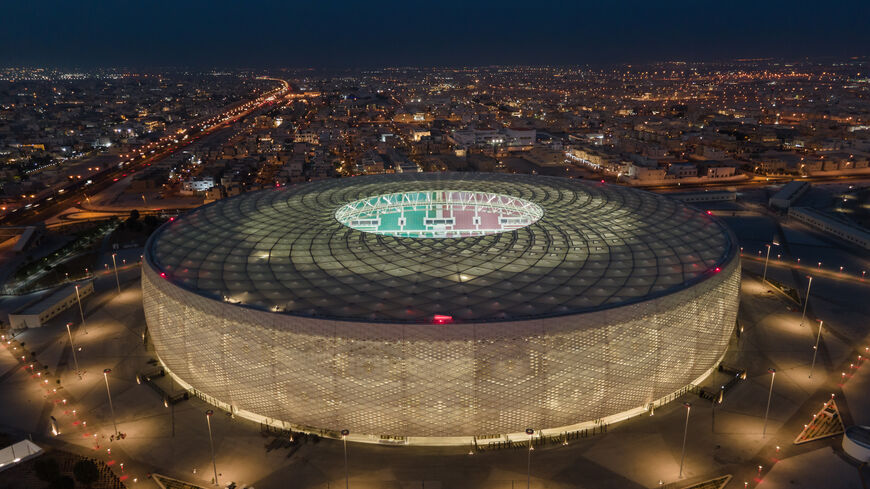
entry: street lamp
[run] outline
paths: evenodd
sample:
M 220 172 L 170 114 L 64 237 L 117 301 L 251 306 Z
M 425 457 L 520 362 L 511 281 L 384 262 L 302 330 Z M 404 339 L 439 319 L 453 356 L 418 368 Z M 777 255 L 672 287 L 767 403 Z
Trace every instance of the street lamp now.
M 801 328 L 805 319 L 806 312 L 809 296 L 812 281 L 813 277 L 811 276 L 807 276 L 809 280 L 807 290 L 807 292 L 804 301 L 804 305 L 800 324 Z
M 70 326 L 73 323 L 66 323 L 66 327 L 68 332 L 73 357 L 76 370 L 76 374 L 81 378 L 80 372 L 75 351 L 75 347 L 73 342 L 73 338 L 72 338 Z
M 207 410 L 205 414 L 206 414 L 207 423 L 208 427 L 210 444 L 212 457 L 213 461 L 214 479 L 215 485 L 219 485 L 218 478 L 218 474 L 216 468 L 215 453 L 214 449 L 212 433 L 210 423 L 210 419 L 213 414 L 213 410 Z
M 819 343 L 823 325 L 823 321 L 820 321 L 819 328 L 817 335 L 817 339 L 814 348 L 814 353 L 810 371 L 809 374 L 809 378 L 812 378 L 812 374 L 813 372 L 818 350 Z
M 110 407 L 110 411 L 112 416 L 114 431 L 116 437 L 118 433 L 115 415 L 113 407 L 111 395 L 109 387 L 108 379 L 108 375 L 112 370 L 108 368 L 103 370 L 104 378 L 107 390 L 107 393 Z
M 341 432 L 341 436 L 343 441 L 344 451 L 345 472 L 346 478 L 346 489 L 349 489 L 349 473 L 348 468 L 347 447 L 346 440 L 350 430 L 344 429 Z
M 529 436 L 528 462 L 527 463 L 527 489 L 530 489 L 530 471 L 531 457 L 531 453 L 533 449 L 532 444 L 533 436 L 535 431 L 531 428 L 527 428 L 525 431 Z
M 78 306 L 80 311 L 80 315 L 82 323 L 81 323 L 84 330 L 84 334 L 87 334 L 86 324 L 83 312 L 83 308 L 81 303 L 79 289 L 79 285 L 76 285 L 75 288 L 77 298 Z
M 686 418 L 684 431 L 684 435 L 682 447 L 682 452 L 680 466 L 679 474 L 679 478 L 682 478 L 682 475 L 686 450 L 686 446 L 688 425 L 689 418 L 691 407 L 691 403 L 687 402 L 683 404 L 686 408 Z
M 763 273 L 762 283 L 766 282 L 766 275 L 768 267 L 768 263 L 771 249 L 772 245 L 774 245 L 778 246 L 779 244 L 778 242 L 774 241 L 773 240 L 772 244 L 766 244 L 767 251 L 766 255 L 764 268 Z
M 772 374 L 771 381 L 769 389 L 769 393 L 765 415 L 764 419 L 763 432 L 763 437 L 767 436 L 766 435 L 766 428 L 768 419 L 769 411 L 772 395 L 772 390 L 775 378 L 776 369 L 771 368 L 767 371 Z
M 116 282 L 119 294 L 120 294 L 121 291 L 120 286 L 118 275 L 116 259 L 116 255 L 114 252 L 112 255 L 115 276 L 116 278 Z

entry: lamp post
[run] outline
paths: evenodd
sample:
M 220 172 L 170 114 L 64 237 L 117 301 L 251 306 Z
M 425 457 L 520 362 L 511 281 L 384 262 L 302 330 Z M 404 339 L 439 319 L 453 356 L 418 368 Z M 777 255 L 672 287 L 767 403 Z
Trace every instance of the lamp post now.
M 771 401 L 773 384 L 774 384 L 776 370 L 773 368 L 771 368 L 767 371 L 772 374 L 771 381 L 769 389 L 769 394 L 765 413 L 763 429 L 763 437 L 767 436 L 766 435 L 766 429 Z
M 110 407 L 110 412 L 111 412 L 114 430 L 115 435 L 119 434 L 118 433 L 115 415 L 112 402 L 111 393 L 109 387 L 108 379 L 108 375 L 112 370 L 108 368 L 103 371 L 104 375 L 105 385 L 106 385 L 108 398 Z
M 718 396 L 712 401 L 711 406 L 711 433 L 715 433 L 715 409 L 717 405 L 722 403 L 724 399 L 724 390 L 726 386 L 722 385 L 719 392 Z
M 679 478 L 682 478 L 682 475 L 686 450 L 686 446 L 688 425 L 689 418 L 691 407 L 691 403 L 686 402 L 684 405 L 686 408 L 686 418 L 684 431 L 684 435 L 682 447 L 682 452 L 680 466 L 679 474 Z
M 114 269 L 114 273 L 116 278 L 116 282 L 119 295 L 121 291 L 119 280 L 117 268 L 116 258 L 116 254 L 114 253 L 113 252 L 112 257 Z
M 214 449 L 212 433 L 210 423 L 210 419 L 213 414 L 213 410 L 207 410 L 205 414 L 206 414 L 207 423 L 208 427 L 211 452 L 213 463 L 214 477 L 214 481 L 215 485 L 219 485 L 218 478 L 218 474 L 216 468 L 215 453 Z
M 87 334 L 86 324 L 83 312 L 83 308 L 81 303 L 79 289 L 79 285 L 76 285 L 75 288 L 78 305 L 80 311 L 80 315 L 82 323 L 81 323 L 84 330 L 84 334 Z
M 66 323 L 66 327 L 68 332 L 73 357 L 76 370 L 76 374 L 81 378 L 80 372 L 75 351 L 75 347 L 74 345 L 70 327 L 71 323 Z
M 819 327 L 817 335 L 817 339 L 814 348 L 814 353 L 810 371 L 809 374 L 809 378 L 812 378 L 812 375 L 817 356 L 818 348 L 821 334 L 823 325 L 823 321 L 820 321 Z
M 341 432 L 341 436 L 343 441 L 344 453 L 345 472 L 346 480 L 346 489 L 349 489 L 349 475 L 348 466 L 347 449 L 347 445 L 346 440 L 350 430 L 344 429 Z
M 527 463 L 527 489 L 530 489 L 530 471 L 531 457 L 531 453 L 533 449 L 532 445 L 533 437 L 535 431 L 531 428 L 527 428 L 525 431 L 529 436 L 528 462 Z
M 812 276 L 807 276 L 809 280 L 806 295 L 804 301 L 804 305 L 801 320 L 800 325 L 802 328 L 805 318 L 809 295 L 813 278 Z
M 779 243 L 773 240 L 772 244 L 766 244 L 767 251 L 766 255 L 764 268 L 763 273 L 762 283 L 766 283 L 766 275 L 768 267 L 768 263 L 771 249 L 772 245 L 779 245 Z

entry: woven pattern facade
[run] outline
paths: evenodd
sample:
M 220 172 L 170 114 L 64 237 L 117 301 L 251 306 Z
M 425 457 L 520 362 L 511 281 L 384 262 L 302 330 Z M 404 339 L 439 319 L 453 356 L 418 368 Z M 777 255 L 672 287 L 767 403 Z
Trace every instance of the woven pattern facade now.
M 739 266 L 734 239 L 719 220 L 666 197 L 623 187 L 548 177 L 501 175 L 428 173 L 333 180 L 248 194 L 203 206 L 160 228 L 146 245 L 142 278 L 145 315 L 158 357 L 179 379 L 216 403 L 267 423 L 281 421 L 304 427 L 406 437 L 469 437 L 522 432 L 525 428 L 555 429 L 634 410 L 682 388 L 712 368 L 725 351 L 738 309 Z M 335 219 L 338 209 L 375 196 L 405 192 L 500 194 L 527 201 L 541 208 L 534 222 L 520 228 L 492 234 L 439 239 L 423 239 L 374 234 L 347 227 Z M 434 324 L 434 316 L 451 318 L 444 324 Z
M 531 320 L 437 325 L 374 323 L 317 319 L 258 311 L 206 298 L 184 289 L 163 278 L 147 262 L 143 274 L 144 305 L 151 338 L 164 364 L 189 384 L 220 401 L 268 418 L 305 426 L 370 434 L 430 437 L 515 433 L 528 427 L 553 428 L 588 421 L 641 406 L 682 387 L 711 367 L 725 350 L 737 313 L 739 277 L 738 259 L 734 258 L 717 274 L 689 288 L 651 300 L 593 312 Z

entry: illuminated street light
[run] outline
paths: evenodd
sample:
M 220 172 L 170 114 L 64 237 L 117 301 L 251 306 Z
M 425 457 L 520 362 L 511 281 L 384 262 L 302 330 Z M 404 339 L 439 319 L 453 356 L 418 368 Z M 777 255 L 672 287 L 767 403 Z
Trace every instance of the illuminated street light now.
M 349 489 L 349 475 L 348 466 L 347 449 L 347 445 L 346 440 L 350 430 L 344 429 L 341 432 L 341 436 L 343 441 L 344 451 L 345 472 L 346 480 L 346 489 Z
M 809 378 L 812 378 L 814 367 L 816 361 L 819 343 L 823 325 L 823 321 L 820 321 L 817 335 L 817 339 L 814 348 L 814 353 L 810 371 L 809 374 Z
M 116 258 L 116 254 L 114 252 L 112 255 L 115 277 L 119 295 L 121 292 L 120 285 L 117 268 Z
M 804 305 L 800 324 L 801 328 L 805 319 L 807 306 L 809 298 L 810 289 L 813 277 L 812 276 L 808 276 L 809 281 L 808 283 L 807 292 L 804 301 Z
M 108 368 L 103 370 L 104 378 L 107 390 L 108 397 L 113 424 L 114 430 L 114 434 L 117 436 L 119 432 L 118 432 L 115 415 L 112 402 L 111 393 L 109 387 L 108 379 L 108 375 L 112 370 Z
M 83 312 L 83 308 L 81 303 L 79 289 L 79 285 L 76 285 L 75 288 L 77 299 L 78 305 L 80 312 L 81 322 L 83 329 L 84 334 L 87 334 L 86 324 Z
M 772 375 L 769 389 L 769 393 L 765 415 L 764 419 L 763 434 L 762 436 L 765 437 L 770 405 L 772 396 L 772 390 L 774 382 L 776 370 L 774 368 L 770 368 L 768 371 Z
M 533 449 L 532 445 L 533 437 L 535 431 L 531 428 L 527 428 L 525 431 L 529 436 L 528 462 L 527 463 L 527 489 L 530 489 L 530 471 L 531 457 L 531 453 Z
M 767 251 L 766 255 L 764 268 L 763 272 L 762 283 L 766 283 L 766 275 L 768 267 L 768 263 L 770 255 L 770 253 L 772 245 L 778 246 L 779 244 L 778 242 L 774 241 L 773 240 L 772 244 L 766 244 Z
M 684 435 L 682 447 L 682 452 L 680 466 L 679 474 L 679 478 L 682 478 L 682 475 L 686 450 L 686 446 L 688 426 L 689 418 L 691 407 L 691 403 L 686 402 L 684 405 L 686 408 L 686 418 L 684 431 Z
M 208 427 L 210 444 L 212 457 L 213 461 L 214 479 L 214 484 L 219 486 L 218 478 L 218 474 L 216 468 L 215 453 L 214 449 L 212 433 L 210 423 L 210 419 L 213 414 L 213 410 L 207 410 L 205 414 L 206 414 L 207 423 Z
M 68 332 L 73 357 L 76 370 L 76 373 L 81 380 L 81 376 L 79 368 L 75 351 L 75 346 L 73 342 L 73 338 L 72 338 L 70 326 L 73 323 L 66 323 L 66 327 Z

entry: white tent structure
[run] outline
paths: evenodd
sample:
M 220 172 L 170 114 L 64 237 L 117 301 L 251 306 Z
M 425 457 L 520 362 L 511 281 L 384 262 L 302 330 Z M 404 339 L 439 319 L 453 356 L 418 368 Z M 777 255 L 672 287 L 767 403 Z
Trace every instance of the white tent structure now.
M 24 439 L 7 447 L 0 449 L 0 471 L 8 469 L 20 463 L 38 456 L 44 453 L 44 450 L 28 439 Z
M 843 448 L 846 453 L 857 460 L 864 462 L 870 462 L 870 426 L 850 426 L 845 432 L 842 443 Z

